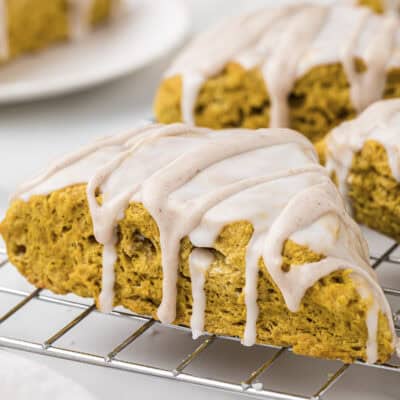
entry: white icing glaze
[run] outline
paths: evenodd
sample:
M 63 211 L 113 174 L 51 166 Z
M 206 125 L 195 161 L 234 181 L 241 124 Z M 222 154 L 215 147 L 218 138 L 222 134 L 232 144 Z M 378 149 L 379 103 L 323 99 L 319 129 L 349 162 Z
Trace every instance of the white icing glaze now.
M 372 340 L 372 337 L 376 337 L 378 333 L 378 329 L 379 308 L 376 302 L 371 304 L 367 313 L 366 320 L 368 332 L 370 332 L 368 339 L 367 348 L 367 358 L 370 359 L 376 358 L 378 354 L 378 350 L 377 341 Z M 352 279 L 358 283 L 358 291 L 362 298 L 367 299 L 369 298 L 370 294 L 368 287 L 360 276 L 357 276 L 353 274 Z
M 7 9 L 6 0 L 0 0 L 0 60 L 9 58 L 8 57 L 9 50 L 8 45 L 8 24 Z
M 196 339 L 203 334 L 205 320 L 206 298 L 204 290 L 204 286 L 206 278 L 206 273 L 215 258 L 211 250 L 195 248 L 191 253 L 189 260 L 189 265 L 191 277 L 192 295 L 193 300 L 191 322 L 191 326 L 193 339 Z
M 353 160 L 354 154 L 361 150 L 365 142 L 369 140 L 373 140 L 378 142 L 386 149 L 389 164 L 393 177 L 400 182 L 400 138 L 398 129 L 400 122 L 400 100 L 395 99 L 391 100 L 383 100 L 375 103 L 370 106 L 354 120 L 348 121 L 343 123 L 331 131 L 326 140 L 327 150 L 326 154 L 327 160 L 326 167 L 330 173 L 335 172 L 338 182 L 339 189 L 344 196 L 347 197 L 347 179 L 351 165 Z
M 360 33 L 367 22 L 370 12 L 365 7 L 359 15 L 355 25 L 356 28 L 351 36 L 349 41 L 342 54 L 342 63 L 348 78 L 351 84 L 350 92 L 352 101 L 357 111 L 361 111 L 374 102 L 381 99 L 386 80 L 386 67 L 392 55 L 395 42 L 395 35 L 399 26 L 397 16 L 392 15 L 383 19 L 383 23 L 377 30 L 365 48 L 362 58 L 367 66 L 367 70 L 363 73 L 357 73 L 353 54 L 353 50 L 358 40 Z
M 373 315 L 377 309 L 387 315 L 395 339 L 394 329 L 389 306 L 368 263 L 368 249 L 358 227 L 345 212 L 341 199 L 326 170 L 319 165 L 312 145 L 302 136 L 285 129 L 276 129 L 252 131 L 240 130 L 213 131 L 179 124 L 171 125 L 148 125 L 123 135 L 100 140 L 76 153 L 64 158 L 50 167 L 45 173 L 22 187 L 15 196 L 26 200 L 34 194 L 44 194 L 79 183 L 87 183 L 87 195 L 96 239 L 103 244 L 103 278 L 100 305 L 105 312 L 111 310 L 113 302 L 114 268 L 117 239 L 115 230 L 129 202 L 141 202 L 155 220 L 159 229 L 163 272 L 162 301 L 157 314 L 162 322 L 171 323 L 175 320 L 180 241 L 187 235 L 196 248 L 190 258 L 194 302 L 192 323 L 194 338 L 204 330 L 204 274 L 213 259 L 209 252 L 214 246 L 215 241 L 224 226 L 235 221 L 250 221 L 255 231 L 246 249 L 245 289 L 246 321 L 243 343 L 250 346 L 256 342 L 256 326 L 258 314 L 257 289 L 259 263 L 262 259 L 270 274 L 280 289 L 289 311 L 296 312 L 307 289 L 324 276 L 334 271 L 349 268 L 358 279 L 361 295 L 370 297 L 374 307 L 366 322 L 369 334 L 367 354 L 369 362 L 376 362 L 376 320 Z M 293 239 L 315 251 L 323 251 L 327 258 L 317 262 L 293 267 L 287 272 L 282 271 L 282 250 L 286 239 Z M 96 192 L 102 193 L 102 203 L 98 203 Z
M 200 75 L 192 74 L 187 76 L 187 79 L 184 79 L 182 83 L 182 96 L 187 100 L 182 103 L 182 118 L 186 123 L 191 125 L 195 125 L 193 113 L 193 109 L 196 102 L 197 95 L 200 89 L 204 82 L 204 78 Z
M 398 13 L 400 10 L 400 0 L 382 0 L 384 4 L 384 11 L 388 13 Z
M 295 83 L 297 75 L 297 67 L 300 60 L 321 28 L 329 9 L 325 7 L 312 6 L 308 6 L 294 14 L 290 19 L 292 23 L 279 35 L 278 40 L 273 46 L 273 52 L 269 54 L 270 61 L 265 63 L 263 67 L 263 76 L 271 98 L 270 121 L 270 127 L 283 127 L 288 126 L 289 116 L 289 109 L 287 103 L 288 97 Z
M 166 76 L 181 75 L 183 88 L 181 101 L 182 117 L 185 122 L 194 123 L 194 108 L 199 92 L 205 80 L 222 71 L 227 62 L 236 61 L 247 69 L 258 67 L 262 70 L 271 103 L 270 127 L 285 127 L 289 125 L 289 109 L 287 99 L 297 79 L 315 66 L 336 63 L 343 63 L 351 88 L 351 97 L 353 105 L 360 111 L 377 99 L 381 98 L 388 68 L 400 66 L 399 42 L 400 38 L 399 20 L 393 16 L 379 16 L 367 8 L 339 5 L 327 6 L 301 3 L 282 7 L 266 9 L 228 19 L 215 28 L 200 35 L 181 53 L 167 72 Z M 368 68 L 365 73 L 356 72 L 354 60 L 358 58 L 363 60 Z
M 93 6 L 95 0 L 68 0 L 69 8 L 69 21 L 70 37 L 73 39 L 79 39 L 85 36 L 89 31 L 91 26 L 90 17 Z

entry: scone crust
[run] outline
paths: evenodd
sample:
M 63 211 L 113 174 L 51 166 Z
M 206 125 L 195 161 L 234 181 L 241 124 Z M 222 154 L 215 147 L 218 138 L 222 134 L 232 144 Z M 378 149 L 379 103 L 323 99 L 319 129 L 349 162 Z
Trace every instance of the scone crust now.
M 49 289 L 58 294 L 73 293 L 98 300 L 101 287 L 101 263 L 102 246 L 94 239 L 92 223 L 87 203 L 85 185 L 76 185 L 46 195 L 34 196 L 27 202 L 20 200 L 14 201 L 0 227 L 0 232 L 5 239 L 10 260 L 29 281 L 38 287 Z M 367 334 L 365 318 L 369 303 L 369 299 L 361 299 L 351 278 L 351 270 L 337 271 L 323 278 L 307 291 L 299 311 L 295 313 L 288 311 L 280 291 L 270 277 L 264 264 L 260 261 L 259 268 L 258 301 L 260 312 L 257 325 L 257 342 L 292 347 L 296 353 L 318 357 L 341 359 L 346 362 L 366 358 L 365 349 Z M 118 227 L 118 234 L 115 293 L 115 305 L 122 305 L 138 314 L 149 315 L 156 319 L 162 293 L 162 270 L 158 228 L 154 220 L 140 203 L 131 203 Z M 245 279 L 245 249 L 253 231 L 252 225 L 245 221 L 239 221 L 226 226 L 219 235 L 212 250 L 217 260 L 207 272 L 205 288 L 207 301 L 205 320 L 205 331 L 216 334 L 242 337 L 245 324 L 246 311 L 243 291 Z M 192 306 L 191 284 L 188 261 L 193 246 L 186 237 L 181 241 L 176 324 L 189 326 Z M 284 267 L 301 268 L 301 264 L 319 260 L 324 257 L 288 240 L 284 247 Z M 378 345 L 380 362 L 387 360 L 392 352 L 392 337 L 386 317 L 381 313 L 379 317 Z

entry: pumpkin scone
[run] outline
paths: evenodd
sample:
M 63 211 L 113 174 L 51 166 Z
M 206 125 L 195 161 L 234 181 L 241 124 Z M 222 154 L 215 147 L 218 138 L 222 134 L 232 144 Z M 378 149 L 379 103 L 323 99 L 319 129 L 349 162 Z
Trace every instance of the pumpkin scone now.
M 180 124 L 162 125 L 150 124 L 123 135 L 99 140 L 78 152 L 63 158 L 38 177 L 22 186 L 14 196 L 0 230 L 6 244 L 10 260 L 32 284 L 60 294 L 71 293 L 94 298 L 102 311 L 109 312 L 114 306 L 121 305 L 139 314 L 149 315 L 164 323 L 191 326 L 195 338 L 204 332 L 240 337 L 244 346 L 259 343 L 290 346 L 299 354 L 353 362 L 359 359 L 370 363 L 386 361 L 394 351 L 397 340 L 389 305 L 370 265 L 367 246 L 356 223 L 346 213 L 342 199 L 325 168 L 320 166 L 313 145 L 300 134 L 287 129 L 233 130 L 214 131 Z
M 110 16 L 113 8 L 119 0 L 0 0 L 0 65 L 7 62 L 21 54 L 46 48 L 52 44 L 70 39 L 79 39 L 94 26 L 107 20 Z
M 400 96 L 400 27 L 398 18 L 393 15 L 380 15 L 365 7 L 334 5 L 300 4 L 296 3 L 292 5 L 265 9 L 227 19 L 214 28 L 198 35 L 181 53 L 166 72 L 155 97 L 154 107 L 156 119 L 164 124 L 183 121 L 191 124 L 219 129 L 233 127 L 257 128 L 268 127 L 290 127 L 301 132 L 314 142 L 318 141 L 330 130 L 341 122 L 355 116 L 373 102 L 383 98 Z
M 318 146 L 319 152 L 322 160 L 338 185 L 340 190 L 347 200 L 356 220 L 369 227 L 400 241 L 400 156 L 399 152 L 400 144 L 400 100 L 393 99 L 391 100 L 383 100 L 370 106 L 354 120 L 345 122 L 334 129 Z

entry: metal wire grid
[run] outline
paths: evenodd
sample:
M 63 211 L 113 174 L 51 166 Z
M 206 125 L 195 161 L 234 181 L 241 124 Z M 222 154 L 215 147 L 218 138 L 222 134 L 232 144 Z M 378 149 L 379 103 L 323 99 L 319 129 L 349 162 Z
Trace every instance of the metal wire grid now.
M 26 306 L 33 299 L 62 306 L 67 306 L 83 310 L 80 314 L 42 343 L 24 340 L 18 338 L 0 336 L 0 346 L 78 362 L 133 372 L 176 380 L 242 394 L 254 398 L 267 398 L 281 400 L 322 400 L 326 394 L 352 366 L 347 364 L 342 364 L 328 378 L 313 395 L 309 396 L 272 390 L 263 387 L 258 381 L 279 358 L 290 349 L 276 346 L 265 346 L 274 350 L 273 355 L 255 369 L 249 376 L 245 376 L 241 382 L 230 382 L 213 378 L 206 378 L 187 373 L 184 371 L 201 353 L 218 340 L 238 340 L 232 337 L 206 336 L 198 347 L 173 369 L 167 369 L 137 363 L 118 358 L 119 354 L 149 329 L 158 322 L 150 318 L 126 312 L 114 310 L 111 314 L 115 317 L 127 318 L 142 322 L 142 325 L 107 354 L 93 354 L 55 346 L 57 341 L 81 322 L 92 313 L 97 311 L 94 304 L 90 305 L 79 302 L 48 296 L 42 293 L 42 289 L 36 289 L 30 293 L 0 286 L 0 293 L 22 298 L 17 304 L 0 317 L 0 325 Z M 372 268 L 377 268 L 386 262 L 400 265 L 400 258 L 393 254 L 399 245 L 394 243 L 379 257 L 370 257 L 373 261 Z M 360 364 L 373 368 L 400 373 L 400 366 L 392 363 L 369 365 L 359 362 L 355 364 Z M 3 267 L 9 263 L 4 249 L 0 248 L 0 267 Z M 390 288 L 384 288 L 384 292 L 388 295 L 400 297 L 400 289 Z M 399 313 L 393 315 L 396 325 L 396 330 L 400 332 Z M 185 327 L 170 325 L 171 329 L 189 330 Z

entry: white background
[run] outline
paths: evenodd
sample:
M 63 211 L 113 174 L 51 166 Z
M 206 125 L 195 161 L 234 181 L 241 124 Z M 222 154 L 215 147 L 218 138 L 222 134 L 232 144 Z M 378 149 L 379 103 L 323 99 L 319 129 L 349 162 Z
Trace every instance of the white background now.
M 169 63 L 169 59 L 164 59 L 154 65 L 131 76 L 82 93 L 35 103 L 4 106 L 0 108 L 0 217 L 6 208 L 8 196 L 19 183 L 46 165 L 48 161 L 87 142 L 93 137 L 112 134 L 129 129 L 136 121 L 151 117 L 153 97 L 163 71 Z M 193 386 L 140 375 L 88 366 L 36 356 L 28 355 L 81 383 L 100 400 L 114 398 L 121 400 L 136 398 L 147 399 L 205 399 L 232 399 L 240 397 Z M 349 398 L 354 399 L 400 399 L 400 376 L 388 375 L 360 367 L 354 367 L 327 399 Z M 298 387 L 315 389 L 319 386 L 312 384 L 315 374 L 323 381 L 333 364 L 287 356 L 293 359 L 278 367 L 266 383 L 272 387 L 295 391 Z M 57 312 L 40 309 L 40 305 L 35 305 L 29 314 L 17 318 L 5 329 L 11 334 L 21 334 L 31 338 L 42 339 L 54 332 L 54 328 L 71 318 L 75 311 L 67 310 L 61 315 Z M 125 323 L 115 325 L 107 322 L 107 317 L 95 316 L 92 322 L 97 326 L 77 333 L 78 339 L 68 337 L 64 339 L 68 345 L 93 347 L 100 351 L 105 351 L 129 334 L 135 327 Z M 224 374 L 225 365 L 233 369 L 230 375 L 240 377 L 239 370 L 247 370 L 251 360 L 258 366 L 266 355 L 252 350 L 245 355 L 234 355 L 242 351 L 238 345 L 227 344 L 220 347 L 209 360 L 199 367 L 199 371 L 212 375 L 218 373 Z M 260 4 L 271 3 L 267 1 L 213 0 L 189 0 L 188 4 L 192 10 L 193 18 L 192 31 L 200 30 L 221 16 Z M 144 341 L 129 356 L 145 358 L 147 353 L 171 363 L 183 356 L 193 345 L 187 335 L 171 338 L 156 334 L 149 336 L 151 343 Z M 2 281 L 19 287 L 27 285 L 12 273 L 6 273 Z M 0 299 L 0 312 L 9 305 Z M 392 283 L 393 276 L 388 276 L 388 280 Z

